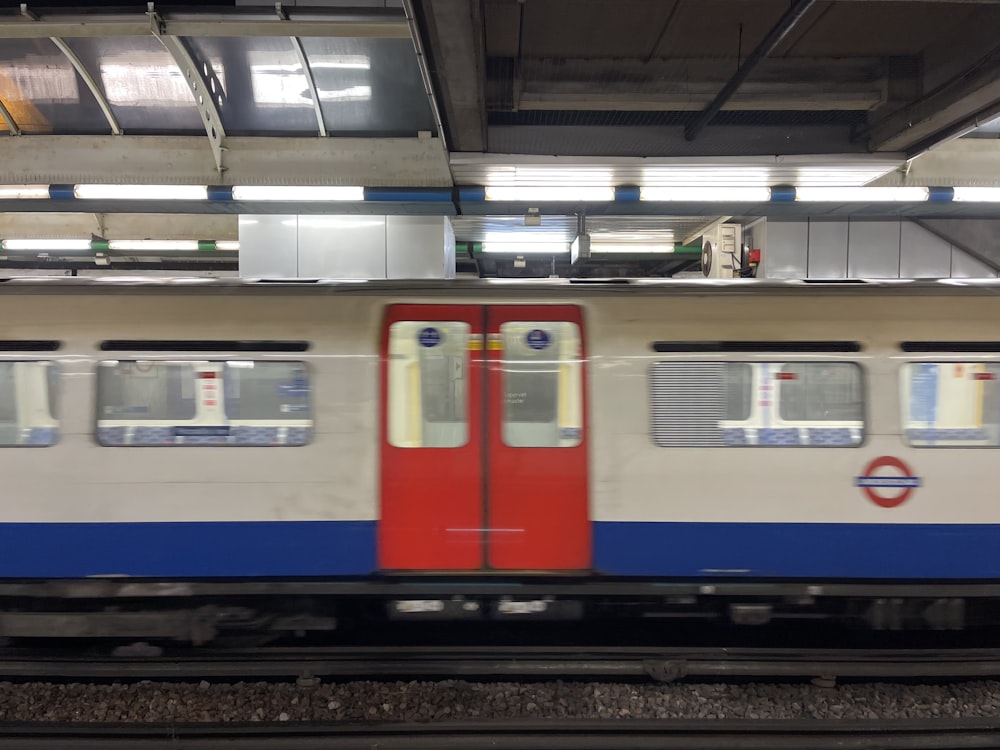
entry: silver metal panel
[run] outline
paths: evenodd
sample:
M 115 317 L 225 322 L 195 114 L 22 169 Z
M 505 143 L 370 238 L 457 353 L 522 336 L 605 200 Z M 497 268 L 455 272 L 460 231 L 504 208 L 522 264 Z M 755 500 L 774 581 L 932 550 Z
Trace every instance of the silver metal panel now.
M 850 233 L 848 251 L 848 278 L 898 278 L 900 269 L 900 224 L 899 220 L 887 221 L 874 221 L 852 220 L 850 224 Z
M 301 41 L 311 68 L 328 132 L 332 135 L 368 134 L 411 135 L 420 131 L 437 132 L 428 98 L 423 85 L 412 42 L 408 39 L 361 39 L 304 37 Z
M 909 221 L 903 220 L 901 228 L 900 255 L 900 268 L 899 273 L 901 278 L 948 278 L 951 273 L 951 262 L 952 254 L 951 245 L 925 229 Z
M 847 263 L 849 226 L 846 220 L 822 220 L 810 219 L 808 233 L 808 279 L 841 279 L 847 277 Z
M 766 278 L 781 279 L 802 279 L 807 277 L 807 261 L 809 230 L 808 221 L 768 221 L 766 229 L 767 246 L 763 248 L 763 254 L 766 259 L 765 270 Z
M 384 216 L 325 216 L 321 215 L 311 216 L 298 216 L 299 277 L 304 278 L 362 279 L 386 279 L 386 220 Z
M 396 279 L 454 278 L 455 266 L 455 239 L 448 217 L 386 216 L 386 264 L 387 278 Z
M 28 40 L 4 39 L 0 47 L 0 98 L 19 129 L 25 133 L 109 133 L 108 123 L 92 95 L 69 61 L 49 39 Z M 23 149 L 24 151 L 33 153 L 36 149 Z
M 997 277 L 997 273 L 991 268 L 959 249 L 953 247 L 951 257 L 951 276 L 954 278 L 993 278 Z
M 262 135 L 275 132 L 316 134 L 317 130 L 316 117 L 306 75 L 290 37 L 268 37 L 238 38 L 213 36 L 186 40 L 197 58 L 208 61 L 223 82 L 227 101 L 220 111 L 228 135 Z
M 140 37 L 84 38 L 69 38 L 64 41 L 98 82 L 118 122 L 126 132 L 137 133 L 203 132 L 203 126 L 192 94 L 180 69 L 171 55 L 153 35 Z
M 239 273 L 242 278 L 296 278 L 298 274 L 297 249 L 297 217 L 293 215 L 240 215 L 239 220 Z

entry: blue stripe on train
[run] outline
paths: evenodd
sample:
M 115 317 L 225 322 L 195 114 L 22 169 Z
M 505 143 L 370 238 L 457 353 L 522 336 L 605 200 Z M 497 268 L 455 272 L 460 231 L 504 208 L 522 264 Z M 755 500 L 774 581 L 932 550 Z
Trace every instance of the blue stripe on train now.
M 648 576 L 657 578 L 723 576 L 802 578 L 1000 578 L 1000 525 L 596 522 L 593 529 L 595 570 L 606 575 Z M 124 575 L 147 577 L 357 576 L 370 574 L 376 568 L 376 521 L 284 521 L 280 522 L 32 523 L 0 523 L 0 577 L 19 578 Z
M 607 575 L 682 577 L 723 576 L 801 578 L 904 578 L 1000 579 L 1000 524 L 877 524 L 594 522 L 594 568 Z
M 0 523 L 0 577 L 19 578 L 124 575 L 147 577 L 341 576 L 370 574 L 375 566 L 375 521 L 283 521 L 267 522 L 26 523 Z

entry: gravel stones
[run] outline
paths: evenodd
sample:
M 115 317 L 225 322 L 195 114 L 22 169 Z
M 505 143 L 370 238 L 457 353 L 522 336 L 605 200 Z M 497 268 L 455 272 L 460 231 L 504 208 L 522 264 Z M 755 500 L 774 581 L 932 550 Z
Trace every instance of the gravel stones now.
M 939 685 L 857 684 L 825 689 L 809 684 L 698 684 L 628 684 L 564 682 L 533 683 L 446 681 L 377 682 L 363 681 L 305 687 L 287 683 L 149 683 L 103 685 L 0 682 L 0 721 L 101 722 L 405 721 L 482 720 L 526 718 L 677 719 L 806 719 L 963 718 L 996 716 L 1000 711 L 1000 682 L 965 682 Z

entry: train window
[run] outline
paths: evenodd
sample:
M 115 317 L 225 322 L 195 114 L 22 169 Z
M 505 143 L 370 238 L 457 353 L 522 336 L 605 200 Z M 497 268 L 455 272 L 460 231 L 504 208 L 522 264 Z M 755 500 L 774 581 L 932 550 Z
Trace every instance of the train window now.
M 581 342 L 578 324 L 567 322 L 517 322 L 501 323 L 500 332 L 502 342 L 503 412 L 502 435 L 505 444 L 514 447 L 572 447 L 581 444 L 583 431 Z
M 98 441 L 104 446 L 301 446 L 308 442 L 312 429 L 309 382 L 305 364 L 301 362 L 267 361 L 182 361 L 117 360 L 101 362 L 98 371 Z
M 860 367 L 853 363 L 691 362 L 655 362 L 651 372 L 651 417 L 654 443 L 663 447 L 738 447 L 753 446 L 852 447 L 860 445 L 863 435 L 863 405 Z
M 55 415 L 56 382 L 58 375 L 57 367 L 52 363 L 44 361 L 0 361 L 0 447 L 43 447 L 53 445 L 57 440 L 58 424 Z
M 997 384 L 1000 373 L 1000 363 L 952 362 L 923 362 L 909 364 L 903 367 L 901 389 L 904 438 L 913 447 L 995 447 L 1000 445 L 1000 395 Z
M 390 325 L 388 349 L 388 439 L 391 445 L 406 448 L 447 448 L 464 446 L 468 441 L 468 356 L 471 328 L 468 323 L 439 321 L 400 321 Z
M 783 365 L 775 375 L 778 386 L 778 399 L 781 419 L 787 422 L 809 422 L 842 423 L 860 422 L 863 415 L 860 368 L 852 363 L 796 363 Z

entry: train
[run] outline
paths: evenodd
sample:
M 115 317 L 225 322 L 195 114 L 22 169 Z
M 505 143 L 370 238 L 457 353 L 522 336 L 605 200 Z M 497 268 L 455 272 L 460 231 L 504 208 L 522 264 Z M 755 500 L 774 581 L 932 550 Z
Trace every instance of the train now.
M 371 620 L 576 620 L 635 617 L 715 617 L 746 626 L 804 617 L 828 618 L 876 629 L 959 629 L 997 623 L 1000 612 L 1000 283 L 993 281 L 812 283 L 747 280 L 299 282 L 212 280 L 11 279 L 0 284 L 0 637 L 100 637 L 210 643 L 231 633 L 307 634 Z

